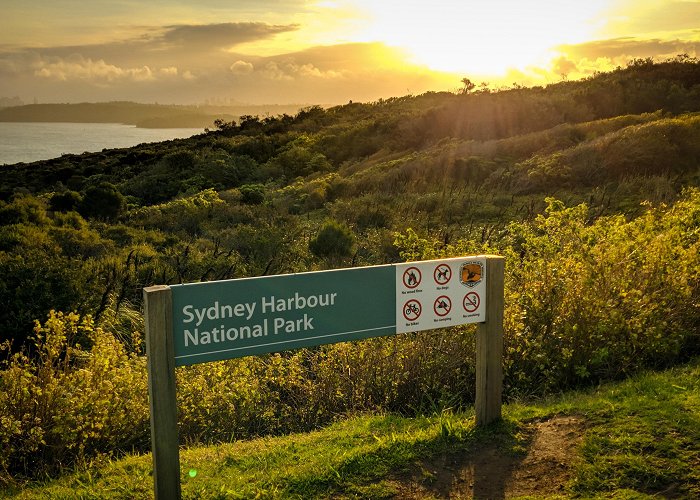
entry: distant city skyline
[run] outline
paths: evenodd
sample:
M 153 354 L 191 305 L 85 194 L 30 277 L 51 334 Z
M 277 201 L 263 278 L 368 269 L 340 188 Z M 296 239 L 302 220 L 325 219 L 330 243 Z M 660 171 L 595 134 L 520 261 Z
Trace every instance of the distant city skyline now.
M 233 2 L 222 0 L 154 0 L 148 3 L 125 0 L 83 2 L 75 0 L 3 0 L 3 15 L 0 19 L 0 97 L 11 99 L 16 96 L 24 102 L 86 102 L 124 100 L 168 104 L 193 104 L 216 100 L 256 104 L 318 103 L 325 104 L 372 100 L 428 91 L 458 90 L 464 77 L 478 85 L 485 81 L 492 87 L 554 83 L 564 78 L 577 79 L 625 65 L 633 58 L 668 58 L 683 53 L 696 57 L 700 46 L 700 1 L 650 0 L 529 1 L 497 0 L 484 1 L 348 0 L 244 0 Z

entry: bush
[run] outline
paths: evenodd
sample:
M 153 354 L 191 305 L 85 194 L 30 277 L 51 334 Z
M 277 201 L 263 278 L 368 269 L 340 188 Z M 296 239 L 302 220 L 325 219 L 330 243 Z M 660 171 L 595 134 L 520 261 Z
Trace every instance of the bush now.
M 412 230 L 396 237 L 404 258 L 414 260 L 481 253 L 498 253 L 506 257 L 505 338 L 505 381 L 507 394 L 541 394 L 625 376 L 645 368 L 663 367 L 698 352 L 698 326 L 700 319 L 700 190 L 692 189 L 672 207 L 648 207 L 645 214 L 629 222 L 621 216 L 602 217 L 589 225 L 587 205 L 566 208 L 559 200 L 549 199 L 546 213 L 529 222 L 509 224 L 506 236 L 497 248 L 478 247 L 471 241 L 462 241 L 445 247 L 438 242 L 421 238 Z
M 142 358 L 127 355 L 122 345 L 113 336 L 94 326 L 91 318 L 51 311 L 45 323 L 36 322 L 32 348 L 16 353 L 3 362 L 0 378 L 0 481 L 8 483 L 12 477 L 38 476 L 98 454 L 129 450 L 135 446 L 142 447 L 147 442 L 148 412 L 145 364 Z
M 509 385 L 515 389 L 541 393 L 591 382 L 622 377 L 644 368 L 665 366 L 687 356 L 697 345 L 697 327 L 700 316 L 700 191 L 694 190 L 672 208 L 651 208 L 642 216 L 628 223 L 622 216 L 605 217 L 588 226 L 586 205 L 566 209 L 562 203 L 550 198 L 546 216 L 540 216 L 530 225 L 512 224 L 510 228 L 512 246 L 509 250 L 508 304 L 507 323 L 509 345 L 507 362 Z
M 248 184 L 240 187 L 239 190 L 241 194 L 241 202 L 248 205 L 257 205 L 262 204 L 265 198 L 265 186 L 261 184 Z
M 321 229 L 316 237 L 309 242 L 309 250 L 316 256 L 333 260 L 338 260 L 351 255 L 354 243 L 354 236 L 351 230 L 346 226 L 336 221 L 328 221 Z
M 44 225 L 49 222 L 46 212 L 44 201 L 30 195 L 20 195 L 14 197 L 10 203 L 0 202 L 0 226 L 19 224 L 25 224 Z
M 93 218 L 105 220 L 112 220 L 118 217 L 126 208 L 126 201 L 124 197 L 112 183 L 104 182 L 96 186 L 92 186 L 87 189 L 79 206 L 79 213 L 87 218 Z
M 82 196 L 77 192 L 68 190 L 63 192 L 53 194 L 49 201 L 49 209 L 58 212 L 68 212 L 76 210 L 82 201 Z
M 700 190 L 690 190 L 673 207 L 647 207 L 645 214 L 630 222 L 619 216 L 601 218 L 590 224 L 586 205 L 566 207 L 562 202 L 549 198 L 546 212 L 530 222 L 511 223 L 493 248 L 467 238 L 452 244 L 425 238 L 410 229 L 395 239 L 404 259 L 422 259 L 496 252 L 506 257 L 505 364 L 505 396 L 539 395 L 625 376 L 642 369 L 662 367 L 698 353 L 698 327 L 700 323 Z M 202 364 L 178 369 L 178 410 L 182 442 L 213 442 L 313 429 L 343 415 L 364 411 L 393 411 L 411 415 L 473 404 L 475 380 L 474 345 L 471 327 L 456 328 L 325 346 L 313 349 Z M 0 372 L 0 472 L 4 480 L 49 472 L 97 454 L 147 447 L 148 409 L 146 401 L 146 376 L 143 359 L 128 354 L 113 335 L 95 327 L 89 318 L 52 312 L 44 325 L 37 323 L 31 349 L 10 356 Z M 325 248 L 334 248 L 333 240 L 345 241 L 350 230 L 334 221 L 323 227 L 331 235 Z M 138 339 L 127 344 L 138 347 Z

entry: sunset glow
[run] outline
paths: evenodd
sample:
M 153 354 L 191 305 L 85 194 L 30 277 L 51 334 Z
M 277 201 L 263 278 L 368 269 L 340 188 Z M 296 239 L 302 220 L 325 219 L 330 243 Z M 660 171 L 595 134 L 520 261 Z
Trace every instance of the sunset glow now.
M 431 10 L 426 9 L 424 2 L 377 2 L 363 0 L 364 7 L 371 13 L 372 22 L 363 37 L 367 41 L 380 41 L 407 49 L 414 57 L 414 61 L 436 70 L 458 73 L 470 72 L 485 75 L 503 75 L 510 68 L 524 69 L 528 66 L 545 63 L 553 47 L 566 43 L 578 43 L 590 40 L 596 29 L 595 20 L 606 4 L 600 0 L 572 4 L 560 1 L 526 2 L 514 0 L 494 0 L 487 2 L 465 2 L 457 0 L 436 3 Z
M 244 102 L 307 102 L 334 103 L 440 90 L 456 91 L 464 77 L 496 87 L 513 84 L 532 85 L 585 77 L 597 71 L 607 71 L 638 57 L 668 58 L 684 52 L 694 58 L 700 47 L 700 0 L 590 0 L 586 2 L 491 0 L 447 0 L 431 2 L 412 0 L 243 0 L 235 2 L 224 0 L 156 0 L 149 2 L 94 0 L 86 4 L 77 0 L 29 0 L 8 3 L 0 20 L 0 96 L 41 101 L 124 100 L 190 103 L 214 99 Z

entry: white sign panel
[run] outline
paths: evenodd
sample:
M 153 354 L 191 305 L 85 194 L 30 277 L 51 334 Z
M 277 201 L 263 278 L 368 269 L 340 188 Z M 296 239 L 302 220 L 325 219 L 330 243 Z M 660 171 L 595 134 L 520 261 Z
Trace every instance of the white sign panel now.
M 485 259 L 467 257 L 399 264 L 395 265 L 396 271 L 396 333 L 412 332 L 485 321 L 485 269 L 486 263 Z

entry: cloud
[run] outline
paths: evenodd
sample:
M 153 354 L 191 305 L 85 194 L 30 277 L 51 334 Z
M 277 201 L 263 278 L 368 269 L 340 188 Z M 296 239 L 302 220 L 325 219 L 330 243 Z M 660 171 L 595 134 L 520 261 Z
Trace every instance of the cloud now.
M 41 61 L 35 64 L 34 75 L 38 77 L 60 81 L 77 80 L 88 80 L 97 84 L 112 83 L 119 80 L 130 80 L 136 82 L 155 80 L 153 72 L 149 66 L 145 66 L 134 68 L 123 68 L 107 63 L 103 60 L 94 61 L 77 55 L 67 59 L 55 58 L 50 61 Z
M 187 46 L 191 48 L 228 48 L 245 43 L 272 38 L 278 34 L 297 30 L 299 26 L 295 24 L 287 25 L 274 25 L 258 22 L 247 22 L 245 23 L 227 23 L 200 25 L 174 25 L 164 27 L 164 31 L 151 39 L 146 39 L 142 43 L 164 47 L 173 46 Z
M 564 45 L 557 47 L 558 56 L 553 59 L 550 65 L 553 74 L 575 79 L 589 76 L 596 72 L 603 72 L 612 70 L 618 67 L 625 67 L 632 59 L 652 57 L 657 60 L 663 60 L 675 57 L 680 54 L 687 54 L 692 57 L 700 56 L 700 41 L 691 39 L 662 40 L 657 38 L 645 39 L 633 37 L 622 37 L 611 39 L 594 41 L 576 45 Z
M 305 79 L 316 80 L 321 79 L 325 80 L 342 78 L 349 73 L 341 70 L 322 70 L 311 63 L 298 64 L 293 61 L 271 61 L 267 62 L 259 73 L 264 77 L 273 80 L 296 80 Z
M 239 59 L 229 66 L 230 72 L 239 77 L 245 76 L 249 79 L 262 79 L 281 82 L 304 81 L 310 84 L 316 84 L 322 81 L 358 80 L 362 78 L 367 78 L 365 85 L 371 85 L 376 75 L 407 72 L 419 75 L 427 69 L 408 64 L 403 57 L 403 53 L 379 43 L 351 43 L 326 46 L 318 46 L 295 52 L 265 57 L 246 56 L 245 60 Z
M 0 51 L 0 68 L 5 67 L 5 71 L 10 70 L 9 63 L 13 62 L 19 70 L 27 67 L 27 61 L 37 57 L 45 58 L 50 57 L 68 58 L 78 54 L 84 58 L 95 61 L 104 60 L 107 64 L 119 67 L 139 67 L 144 66 L 201 68 L 221 64 L 230 65 L 231 55 L 225 51 L 240 44 L 272 38 L 278 34 L 298 29 L 298 25 L 273 25 L 259 23 L 225 23 L 202 25 L 173 25 L 161 27 L 143 27 L 138 34 L 124 40 L 99 44 L 29 48 Z
M 642 3 L 638 0 L 617 0 L 616 7 L 611 10 L 608 23 L 610 32 L 620 34 L 645 33 L 672 32 L 685 29 L 697 29 L 700 17 L 700 2 L 684 0 L 679 1 L 667 0 L 646 0 Z
M 160 68 L 159 72 L 161 75 L 168 76 L 177 76 L 178 74 L 178 68 L 174 66 L 172 66 L 168 67 Z
M 241 60 L 237 60 L 237 61 L 233 63 L 230 67 L 231 72 L 238 75 L 243 75 L 252 73 L 254 70 L 254 66 L 252 63 Z
M 563 56 L 554 60 L 552 64 L 552 69 L 555 74 L 564 76 L 565 77 L 574 72 L 578 71 L 577 65 L 573 61 Z
M 595 59 L 600 58 L 617 59 L 621 57 L 635 58 L 640 57 L 667 57 L 683 53 L 694 55 L 700 53 L 700 41 L 691 39 L 662 40 L 658 38 L 644 39 L 633 37 L 622 37 L 612 39 L 595 41 L 576 45 L 564 45 L 557 47 L 559 51 L 574 59 Z
M 13 72 L 0 79 L 0 95 L 20 95 L 28 100 L 35 96 L 42 102 L 88 100 L 131 100 L 146 102 L 194 103 L 217 97 L 253 103 L 308 103 L 329 104 L 352 101 L 367 101 L 430 90 L 445 90 L 459 86 L 459 79 L 453 75 L 440 74 L 406 62 L 396 50 L 379 43 L 358 43 L 314 47 L 304 50 L 264 57 L 222 50 L 223 45 L 197 51 L 179 46 L 178 37 L 172 38 L 170 45 L 163 41 L 153 42 L 157 35 L 149 34 L 142 46 L 132 39 L 129 43 L 104 45 L 104 51 L 92 46 L 74 48 L 36 49 L 0 54 L 0 71 Z M 149 51 L 135 49 L 149 46 Z
M 194 82 L 201 79 L 205 81 L 220 77 L 225 70 L 230 68 L 229 75 L 252 73 L 254 69 L 239 55 L 232 54 L 229 50 L 239 44 L 272 38 L 278 34 L 299 29 L 295 24 L 282 25 L 257 22 L 243 22 L 200 25 L 170 25 L 162 27 L 142 27 L 125 40 L 99 44 L 11 49 L 0 50 L 0 74 L 5 81 L 0 87 L 6 89 L 14 88 L 18 93 L 33 77 L 39 87 L 41 82 L 74 82 L 79 81 L 98 86 L 114 86 L 128 82 L 140 83 L 170 81 Z

